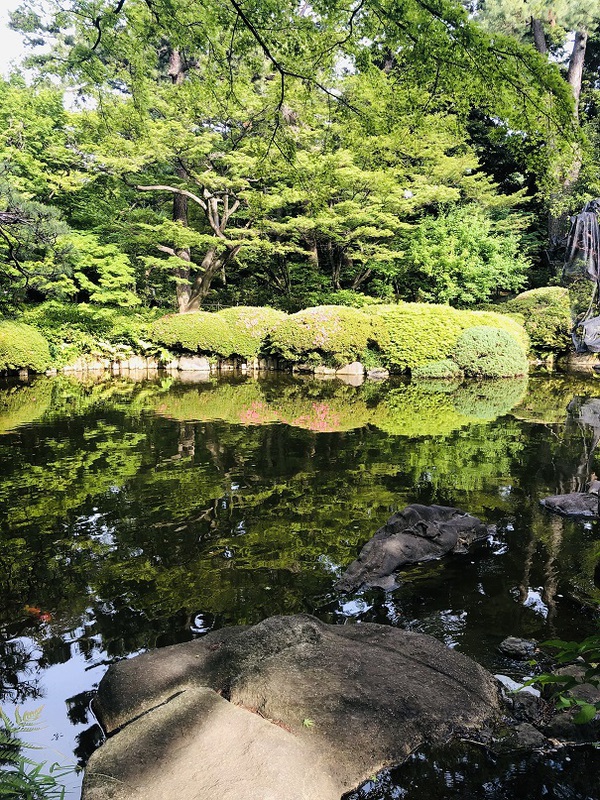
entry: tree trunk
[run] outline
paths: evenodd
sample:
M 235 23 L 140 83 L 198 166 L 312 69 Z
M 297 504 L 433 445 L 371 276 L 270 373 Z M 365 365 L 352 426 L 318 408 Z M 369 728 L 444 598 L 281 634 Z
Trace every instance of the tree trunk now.
M 178 50 L 173 50 L 169 57 L 169 64 L 168 73 L 171 80 L 174 85 L 181 85 L 185 78 L 185 66 L 181 54 Z
M 190 277 L 190 266 L 181 266 L 174 269 L 174 274 L 177 279 L 176 290 L 177 305 L 180 313 L 185 311 L 189 303 L 191 294 Z M 188 198 L 179 194 L 173 194 L 173 220 L 179 223 L 184 227 L 188 227 Z M 191 259 L 190 248 L 177 248 L 176 255 L 183 261 L 190 265 Z M 180 178 L 184 177 L 183 170 L 178 169 L 177 173 Z
M 572 90 L 575 103 L 574 122 L 578 125 L 579 113 L 579 104 L 583 72 L 588 36 L 587 30 L 578 30 L 575 34 L 574 44 L 569 61 L 567 76 L 567 80 Z M 551 248 L 557 245 L 563 240 L 566 233 L 568 216 L 563 214 L 559 217 L 549 215 L 549 235 Z M 582 162 L 580 149 L 577 145 L 571 166 L 562 183 L 562 194 L 566 196 L 577 181 L 580 173 Z
M 568 82 L 572 89 L 575 101 L 575 114 L 578 118 L 578 111 L 583 71 L 588 37 L 588 30 L 578 30 L 575 35 L 574 45 L 569 62 L 567 77 Z
M 190 276 L 190 267 L 181 266 L 175 269 L 174 274 L 177 279 L 176 290 L 177 305 L 180 313 L 184 312 L 188 307 L 191 295 Z M 185 78 L 185 69 L 181 53 L 175 49 L 170 53 L 168 73 L 174 86 L 178 86 L 182 84 Z M 188 228 L 188 198 L 182 195 L 173 194 L 173 220 Z M 184 261 L 191 264 L 190 248 L 181 248 L 176 250 L 176 255 Z M 177 168 L 176 173 L 181 180 L 186 178 L 183 168 Z
M 544 29 L 541 20 L 531 17 L 531 30 L 533 37 L 535 49 L 542 55 L 546 55 L 548 50 Z
M 224 253 L 218 256 L 216 247 L 209 248 L 202 262 L 201 268 L 201 272 L 197 277 L 191 290 L 190 298 L 184 311 L 196 311 L 200 309 L 204 300 L 210 291 L 213 279 L 220 271 L 224 271 L 227 265 L 235 258 L 241 247 L 239 246 L 231 247 Z

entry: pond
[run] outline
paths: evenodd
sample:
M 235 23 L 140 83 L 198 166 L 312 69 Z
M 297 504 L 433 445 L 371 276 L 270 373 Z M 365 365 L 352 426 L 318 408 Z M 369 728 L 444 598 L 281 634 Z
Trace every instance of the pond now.
M 8 713 L 41 708 L 40 727 L 30 738 L 41 745 L 37 760 L 83 764 L 103 738 L 88 706 L 96 686 L 111 662 L 148 649 L 186 640 L 225 625 L 255 623 L 271 615 L 308 612 L 329 623 L 348 624 L 372 621 L 429 633 L 470 656 L 494 672 L 520 680 L 526 667 L 501 655 L 496 647 L 506 636 L 582 638 L 598 630 L 600 594 L 600 536 L 597 522 L 566 521 L 539 507 L 540 497 L 578 488 L 600 467 L 593 452 L 595 430 L 581 410 L 583 400 L 600 396 L 600 381 L 566 376 L 543 376 L 478 384 L 374 382 L 356 386 L 284 376 L 238 377 L 189 383 L 168 378 L 144 381 L 56 378 L 0 386 L 0 705 Z M 422 753 L 351 794 L 354 800 L 449 797 L 518 798 L 518 776 L 528 778 L 528 797 L 600 798 L 600 790 L 581 778 L 599 773 L 600 751 L 578 749 L 555 756 L 499 762 L 450 748 L 433 754 Z M 412 502 L 454 505 L 498 526 L 488 549 L 408 569 L 394 592 L 372 590 L 341 597 L 332 588 L 338 576 L 387 517 Z M 69 788 L 77 798 L 80 776 L 69 776 Z

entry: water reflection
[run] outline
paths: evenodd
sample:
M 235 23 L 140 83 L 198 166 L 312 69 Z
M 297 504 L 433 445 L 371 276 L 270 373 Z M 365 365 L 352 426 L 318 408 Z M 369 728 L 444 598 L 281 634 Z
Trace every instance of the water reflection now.
M 368 781 L 358 790 L 344 796 L 344 800 L 446 800 L 453 798 L 476 800 L 506 800 L 510 798 L 542 798 L 549 800 L 598 800 L 600 795 L 593 776 L 597 774 L 598 754 L 592 747 L 559 752 L 550 757 L 535 753 L 531 755 L 519 754 L 496 756 L 484 749 L 462 744 L 425 751 L 414 755 L 402 767 L 382 773 L 374 780 Z
M 5 389 L 0 398 L 0 678 L 4 701 L 43 705 L 48 727 L 39 740 L 50 746 L 57 735 L 61 748 L 82 761 L 101 738 L 88 709 L 90 694 L 111 662 L 146 649 L 188 639 L 227 624 L 250 624 L 276 613 L 310 612 L 329 622 L 373 621 L 427 632 L 472 656 L 491 669 L 518 679 L 518 666 L 499 655 L 495 647 L 507 635 L 544 638 L 591 634 L 596 624 L 594 603 L 600 601 L 598 523 L 583 524 L 552 516 L 537 505 L 540 497 L 561 491 L 580 478 L 584 444 L 586 471 L 597 471 L 593 429 L 581 415 L 584 399 L 566 409 L 572 399 L 600 395 L 595 384 L 563 378 L 467 385 L 382 383 L 354 387 L 331 382 L 263 378 L 187 384 L 164 380 L 136 384 L 125 380 L 83 382 L 60 378 Z M 339 598 L 331 586 L 375 531 L 393 512 L 414 501 L 459 506 L 498 527 L 488 549 L 408 569 L 393 594 L 373 590 Z

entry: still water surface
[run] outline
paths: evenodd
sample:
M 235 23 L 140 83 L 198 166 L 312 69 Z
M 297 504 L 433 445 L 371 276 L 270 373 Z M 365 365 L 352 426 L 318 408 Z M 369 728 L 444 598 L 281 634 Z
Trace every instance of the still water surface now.
M 39 760 L 83 763 L 103 737 L 88 707 L 94 690 L 110 663 L 150 648 L 183 641 L 225 625 L 257 622 L 270 615 L 308 612 L 337 625 L 372 621 L 430 633 L 496 672 L 520 679 L 527 668 L 500 655 L 496 647 L 505 636 L 581 638 L 598 630 L 600 593 L 600 533 L 597 523 L 566 521 L 539 508 L 539 498 L 580 488 L 600 467 L 593 451 L 600 420 L 600 381 L 560 376 L 464 385 L 384 383 L 356 385 L 281 377 L 204 382 L 48 379 L 0 386 L 0 703 L 5 710 L 43 708 Z M 490 762 L 488 755 L 451 748 L 418 756 L 351 795 L 358 800 L 445 798 L 600 798 L 600 752 L 587 750 Z M 497 534 L 484 550 L 409 569 L 395 592 L 369 591 L 342 597 L 331 589 L 340 573 L 380 525 L 410 502 L 453 504 L 497 526 Z M 71 779 L 71 797 L 78 797 L 78 778 Z

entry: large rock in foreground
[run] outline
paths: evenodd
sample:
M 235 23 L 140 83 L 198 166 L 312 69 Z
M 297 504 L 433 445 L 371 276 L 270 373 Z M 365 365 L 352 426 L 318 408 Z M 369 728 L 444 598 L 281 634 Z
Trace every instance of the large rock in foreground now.
M 478 518 L 455 508 L 433 505 L 412 504 L 390 518 L 363 547 L 357 559 L 352 562 L 335 586 L 338 591 L 347 592 L 355 591 L 364 586 L 391 589 L 397 586 L 393 573 L 402 567 L 439 558 L 451 552 L 465 552 L 470 545 L 479 540 L 486 540 L 489 530 Z
M 84 800 L 165 800 L 172 798 L 179 800 L 330 800 L 353 788 L 384 767 L 402 762 L 413 750 L 425 742 L 436 743 L 463 731 L 478 730 L 497 716 L 499 709 L 498 684 L 482 667 L 429 636 L 373 624 L 329 626 L 309 616 L 274 617 L 250 628 L 223 629 L 198 640 L 151 652 L 112 666 L 101 683 L 94 708 L 109 733 L 120 729 L 90 758 L 84 783 Z

